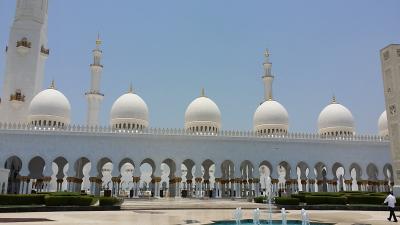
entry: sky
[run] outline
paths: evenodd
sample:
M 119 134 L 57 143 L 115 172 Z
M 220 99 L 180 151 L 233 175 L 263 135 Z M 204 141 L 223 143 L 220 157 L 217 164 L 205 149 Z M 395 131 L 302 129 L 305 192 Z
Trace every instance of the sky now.
M 396 0 L 347 0 L 325 1 L 254 0 L 250 1 L 228 0 L 206 0 L 198 1 L 176 0 L 163 1 L 101 0 L 49 0 L 48 43 L 51 53 L 46 63 L 44 88 L 48 87 L 53 78 L 58 89 L 65 94 L 72 106 L 72 123 L 85 124 L 87 104 L 84 94 L 89 88 L 91 55 L 98 32 L 102 38 L 103 62 L 104 67 L 101 83 L 101 90 L 105 95 L 101 112 L 101 124 L 108 125 L 111 106 L 116 99 L 127 91 L 131 81 L 136 93 L 144 99 L 149 107 L 150 127 L 182 128 L 184 123 L 184 112 L 189 103 L 200 95 L 201 88 L 205 88 L 205 94 L 216 102 L 222 113 L 222 130 L 251 130 L 253 114 L 263 98 L 264 93 L 262 80 L 264 52 L 267 47 L 271 53 L 272 71 L 275 76 L 273 87 L 274 99 L 283 104 L 289 113 L 289 132 L 316 132 L 318 114 L 330 102 L 333 94 L 338 102 L 350 109 L 355 118 L 356 132 L 362 134 L 376 134 L 378 117 L 384 109 L 383 87 L 380 68 L 379 50 L 391 43 L 400 43 L 399 15 L 400 1 Z M 0 0 L 0 48 L 5 48 L 15 11 L 15 0 Z M 0 83 L 4 81 L 5 53 L 0 54 Z

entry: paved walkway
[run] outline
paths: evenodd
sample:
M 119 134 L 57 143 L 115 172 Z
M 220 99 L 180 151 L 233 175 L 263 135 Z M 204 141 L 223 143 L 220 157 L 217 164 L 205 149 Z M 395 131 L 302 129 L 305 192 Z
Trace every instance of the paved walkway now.
M 258 208 L 263 209 L 268 207 L 267 204 L 260 204 L 249 202 L 244 199 L 233 199 L 235 200 L 227 199 L 190 199 L 182 198 L 176 199 L 170 198 L 172 199 L 126 199 L 123 204 L 121 208 L 124 210 L 153 210 L 155 209 L 160 210 L 183 209 L 235 209 L 239 207 L 243 209 L 253 209 Z M 276 209 L 273 205 L 273 209 L 276 210 Z
M 145 201 L 141 200 L 137 201 L 127 201 L 124 205 L 124 210 L 119 211 L 77 212 L 51 212 L 29 213 L 0 213 L 0 223 L 24 225 L 37 225 L 41 224 L 46 225 L 148 225 L 182 225 L 189 224 L 194 225 L 207 224 L 217 220 L 233 220 L 233 209 L 234 208 L 243 206 L 250 207 L 251 204 L 244 201 L 218 200 L 189 200 L 185 199 L 175 200 L 162 199 L 158 200 Z M 386 219 L 388 212 L 358 211 L 309 211 L 311 221 L 328 222 L 336 223 L 338 225 L 377 225 L 390 224 Z M 287 219 L 300 220 L 300 211 L 296 210 L 288 210 Z M 253 209 L 259 206 L 259 204 L 253 204 L 253 208 L 244 210 L 244 219 L 251 219 Z M 205 209 L 203 208 L 225 205 L 232 207 L 232 209 Z M 261 219 L 267 219 L 267 210 L 261 209 Z M 273 215 L 273 219 L 281 219 L 280 213 L 276 212 Z M 164 208 L 168 206 L 173 210 L 160 210 L 156 207 Z M 197 207 L 197 209 L 178 209 L 181 207 L 189 207 Z

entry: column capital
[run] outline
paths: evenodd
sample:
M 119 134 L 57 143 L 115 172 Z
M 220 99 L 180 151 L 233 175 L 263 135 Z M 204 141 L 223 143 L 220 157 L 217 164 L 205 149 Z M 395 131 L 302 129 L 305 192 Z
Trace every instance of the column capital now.
M 132 179 L 133 182 L 138 183 L 140 180 L 140 176 L 133 176 Z

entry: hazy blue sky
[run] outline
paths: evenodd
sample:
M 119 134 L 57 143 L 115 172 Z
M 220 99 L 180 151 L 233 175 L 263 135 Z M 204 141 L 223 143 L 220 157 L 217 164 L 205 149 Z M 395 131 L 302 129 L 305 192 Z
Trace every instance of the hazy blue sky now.
M 206 94 L 218 104 L 222 113 L 222 129 L 251 130 L 254 111 L 263 98 L 262 67 L 264 49 L 269 48 L 272 54 L 273 72 L 276 78 L 274 82 L 274 97 L 287 108 L 290 118 L 290 132 L 315 132 L 318 113 L 330 102 L 333 92 L 337 97 L 338 101 L 350 109 L 355 117 L 357 132 L 375 134 L 377 130 L 377 120 L 384 107 L 384 102 L 380 69 L 379 50 L 390 43 L 400 43 L 400 0 L 377 1 L 368 0 L 304 1 L 265 1 L 207 0 L 197 1 L 177 0 L 143 1 L 121 0 L 116 1 L 102 0 L 50 0 L 48 39 L 51 52 L 46 64 L 44 88 L 54 77 L 58 89 L 68 97 L 72 106 L 73 123 L 84 123 L 86 119 L 86 100 L 83 93 L 88 90 L 90 74 L 89 65 L 92 60 L 91 51 L 95 46 L 95 39 L 99 31 L 103 40 L 104 66 L 101 89 L 105 96 L 101 114 L 102 124 L 108 124 L 111 105 L 117 97 L 126 92 L 131 81 L 136 91 L 147 103 L 150 111 L 150 126 L 155 127 L 183 128 L 184 113 L 188 104 L 199 95 L 202 87 L 206 89 Z M 0 45 L 5 48 L 15 10 L 15 0 L 0 0 Z M 4 52 L 0 56 L 0 71 L 2 82 L 5 61 Z

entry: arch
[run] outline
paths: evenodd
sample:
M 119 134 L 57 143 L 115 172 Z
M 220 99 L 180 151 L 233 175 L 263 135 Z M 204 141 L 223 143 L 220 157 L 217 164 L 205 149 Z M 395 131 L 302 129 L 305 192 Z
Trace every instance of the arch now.
M 254 178 L 253 177 L 253 173 L 254 167 L 252 163 L 248 160 L 244 160 L 240 165 L 241 178 L 247 180 Z
M 176 164 L 175 164 L 174 160 L 173 160 L 169 158 L 162 161 L 162 163 L 166 164 L 169 168 L 169 173 L 168 178 L 171 179 L 175 177 L 176 168 Z
M 352 179 L 352 183 L 351 188 L 354 192 L 355 191 L 359 190 L 359 187 L 357 182 L 361 180 L 362 172 L 361 166 L 358 166 L 360 165 L 356 163 L 352 163 L 349 168 L 349 172 Z
M 193 160 L 189 159 L 185 159 L 182 163 L 186 168 L 186 177 L 185 175 L 186 180 L 192 180 L 194 176 L 193 171 L 194 166 L 195 164 Z
M 43 158 L 39 156 L 36 156 L 30 160 L 28 164 L 29 174 L 28 176 L 32 179 L 38 179 L 43 178 L 43 170 L 45 166 L 45 162 Z
M 135 165 L 133 160 L 129 158 L 125 158 L 121 160 L 118 166 L 118 172 L 119 170 L 121 174 L 121 170 L 124 165 L 128 163 L 131 164 L 135 169 Z
M 224 160 L 221 164 L 221 175 L 223 179 L 233 179 L 235 174 L 235 170 L 234 163 L 232 161 L 228 160 Z
M 90 160 L 85 157 L 81 157 L 75 161 L 74 165 L 75 173 L 75 177 L 81 179 L 84 177 L 84 173 L 83 168 L 88 163 L 90 163 Z
M 261 170 L 261 167 L 265 166 L 266 167 L 269 169 L 270 175 L 271 176 L 274 170 L 273 171 L 273 167 L 272 164 L 268 161 L 265 160 L 263 161 L 259 164 L 259 170 Z
M 306 170 L 309 170 L 309 167 L 307 163 L 303 161 L 301 161 L 297 164 L 296 169 L 298 168 L 300 173 L 296 173 L 298 174 L 298 178 L 304 180 L 308 178 L 308 173 L 306 172 L 310 172 Z
M 388 163 L 384 165 L 383 170 L 383 174 L 385 178 L 386 181 L 394 182 L 393 172 L 393 168 L 391 164 Z
M 152 178 L 156 169 L 156 165 L 154 161 L 152 159 L 148 158 L 144 159 L 140 164 L 140 168 L 141 167 L 143 166 L 141 165 L 148 164 L 150 165 L 152 170 L 150 176 Z
M 56 158 L 52 161 L 57 165 L 58 169 L 56 176 L 57 179 L 63 179 L 65 177 L 64 170 L 65 166 L 69 163 L 68 162 L 64 157 L 60 156 Z
M 290 179 L 291 169 L 291 167 L 289 163 L 285 161 L 283 161 L 279 163 L 278 166 L 280 169 L 283 168 L 285 169 L 285 174 L 284 178 L 286 181 Z
M 204 169 L 204 173 L 203 178 L 206 180 L 211 180 L 209 179 L 213 176 L 210 176 L 215 174 L 211 172 L 215 172 L 213 171 L 211 171 L 213 164 L 215 168 L 215 164 L 212 160 L 208 159 L 207 159 L 202 162 L 202 165 Z
M 359 180 L 360 180 L 362 175 L 362 171 L 361 166 L 358 166 L 360 165 L 356 163 L 352 163 L 349 168 L 350 173 L 353 169 L 354 169 L 356 173 L 356 179 Z
M 369 163 L 366 169 L 366 174 L 367 172 L 368 178 L 369 180 L 374 181 L 378 180 L 378 169 L 376 165 L 372 163 Z
M 7 193 L 10 194 L 16 194 L 19 192 L 20 182 L 18 178 L 20 176 L 20 172 L 23 164 L 22 165 L 22 161 L 19 157 L 15 156 L 11 156 L 6 160 L 3 167 L 10 170 L 8 180 Z
M 346 179 L 344 178 L 346 173 L 345 168 L 341 163 L 337 162 L 335 162 L 332 167 L 332 173 L 335 180 L 336 178 L 337 184 L 336 191 L 343 191 L 345 186 L 344 180 Z

